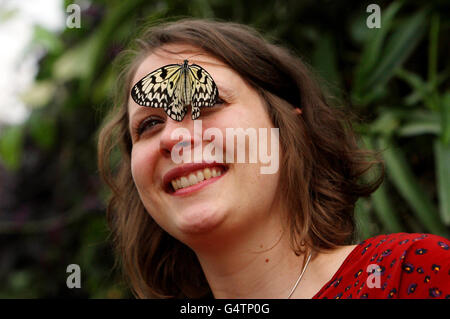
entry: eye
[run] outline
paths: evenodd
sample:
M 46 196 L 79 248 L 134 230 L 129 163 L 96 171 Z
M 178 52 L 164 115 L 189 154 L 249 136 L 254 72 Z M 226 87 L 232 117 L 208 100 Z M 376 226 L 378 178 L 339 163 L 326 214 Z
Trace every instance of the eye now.
M 209 107 L 204 107 L 201 109 L 201 113 L 206 115 L 207 114 L 215 112 L 219 110 L 224 106 L 227 104 L 223 99 L 220 98 L 219 97 L 214 105 L 215 106 Z
M 151 131 L 159 124 L 164 122 L 161 118 L 152 116 L 150 117 L 149 117 L 140 122 L 136 129 L 136 133 L 139 137 L 147 131 Z
M 219 97 L 216 102 L 215 106 L 220 106 L 222 105 L 227 103 L 222 99 Z

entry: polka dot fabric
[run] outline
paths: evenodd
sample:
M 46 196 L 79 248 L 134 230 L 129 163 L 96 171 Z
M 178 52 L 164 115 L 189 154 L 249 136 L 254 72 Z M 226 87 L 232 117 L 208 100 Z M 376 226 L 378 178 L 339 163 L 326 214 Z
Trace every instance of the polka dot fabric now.
M 380 235 L 361 242 L 348 256 L 332 279 L 315 295 L 312 299 L 361 299 L 365 298 L 372 299 L 450 299 L 450 241 L 442 237 L 429 234 L 416 234 L 398 233 L 387 235 Z

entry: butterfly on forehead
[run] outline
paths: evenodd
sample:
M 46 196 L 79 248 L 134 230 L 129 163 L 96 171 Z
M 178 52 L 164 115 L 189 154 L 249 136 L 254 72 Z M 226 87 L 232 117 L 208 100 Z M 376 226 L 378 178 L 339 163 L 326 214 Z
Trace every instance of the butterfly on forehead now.
M 142 106 L 157 108 L 163 108 L 167 115 L 172 119 L 176 121 L 182 121 L 187 112 L 187 106 L 191 105 L 191 117 L 193 121 L 200 116 L 200 108 L 205 107 L 213 107 L 217 102 L 219 93 L 216 85 L 213 79 L 209 73 L 199 65 L 193 64 L 189 65 L 188 60 L 184 60 L 183 64 L 172 64 L 166 65 L 148 74 L 134 85 L 131 91 L 131 96 L 136 103 Z

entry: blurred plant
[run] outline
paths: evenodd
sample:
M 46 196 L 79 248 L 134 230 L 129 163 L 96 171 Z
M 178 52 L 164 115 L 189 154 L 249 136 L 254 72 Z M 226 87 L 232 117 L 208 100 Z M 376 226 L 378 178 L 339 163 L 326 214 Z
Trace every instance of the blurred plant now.
M 449 237 L 448 227 L 450 223 L 450 120 L 449 116 L 450 108 L 449 100 L 450 91 L 444 85 L 450 74 L 448 64 L 438 73 L 439 44 L 445 41 L 439 41 L 440 21 L 440 13 L 437 8 L 427 7 L 402 19 L 396 18 L 404 3 L 400 1 L 391 4 L 384 12 L 382 22 L 383 27 L 375 31 L 367 38 L 356 70 L 351 93 L 355 105 L 375 112 L 377 116 L 373 122 L 360 128 L 368 147 L 382 150 L 387 172 L 387 181 L 372 197 L 371 205 L 359 205 L 359 217 L 372 207 L 381 224 L 382 230 L 390 232 L 410 231 L 427 232 Z M 405 66 L 407 59 L 413 59 L 419 44 L 428 42 L 428 63 L 412 64 L 414 71 L 408 71 Z M 411 93 L 403 94 L 402 82 L 406 83 Z M 419 73 L 425 71 L 423 66 L 427 66 L 427 81 Z M 361 236 L 366 237 L 374 232 L 366 229 Z
M 80 29 L 66 29 L 60 36 L 36 28 L 35 41 L 46 49 L 34 87 L 23 97 L 33 109 L 31 117 L 23 125 L 4 128 L 0 131 L 0 255 L 0 297 L 70 297 L 115 298 L 131 297 L 129 291 L 112 268 L 113 262 L 104 215 L 106 191 L 99 182 L 96 166 L 96 134 L 102 118 L 111 105 L 111 88 L 117 73 L 111 62 L 134 35 L 139 25 L 170 17 L 191 16 L 223 19 L 249 24 L 299 53 L 317 72 L 330 92 L 350 104 L 367 124 L 355 124 L 367 147 L 382 150 L 387 169 L 387 182 L 369 199 L 360 199 L 356 208 L 360 239 L 384 232 L 428 232 L 448 236 L 450 223 L 450 94 L 448 90 L 449 64 L 442 59 L 448 57 L 449 11 L 447 5 L 437 1 L 424 4 L 419 1 L 377 1 L 382 9 L 382 28 L 367 29 L 365 4 L 350 6 L 345 2 L 320 0 L 292 1 L 246 1 L 204 0 L 186 1 L 172 0 L 147 2 L 143 0 L 109 1 L 93 1 L 83 8 Z M 66 266 L 73 263 L 79 264 L 82 272 L 82 288 L 71 290 L 66 287 Z

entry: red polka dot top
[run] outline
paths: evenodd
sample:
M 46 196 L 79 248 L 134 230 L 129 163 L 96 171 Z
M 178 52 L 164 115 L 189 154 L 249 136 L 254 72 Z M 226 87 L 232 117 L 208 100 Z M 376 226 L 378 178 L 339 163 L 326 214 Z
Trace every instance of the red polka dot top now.
M 399 233 L 387 235 L 381 235 L 363 241 L 350 253 L 332 279 L 316 294 L 312 299 L 356 299 L 364 298 L 375 299 L 426 299 L 430 298 L 435 299 L 450 298 L 450 241 L 442 237 L 429 234 L 418 234 Z

